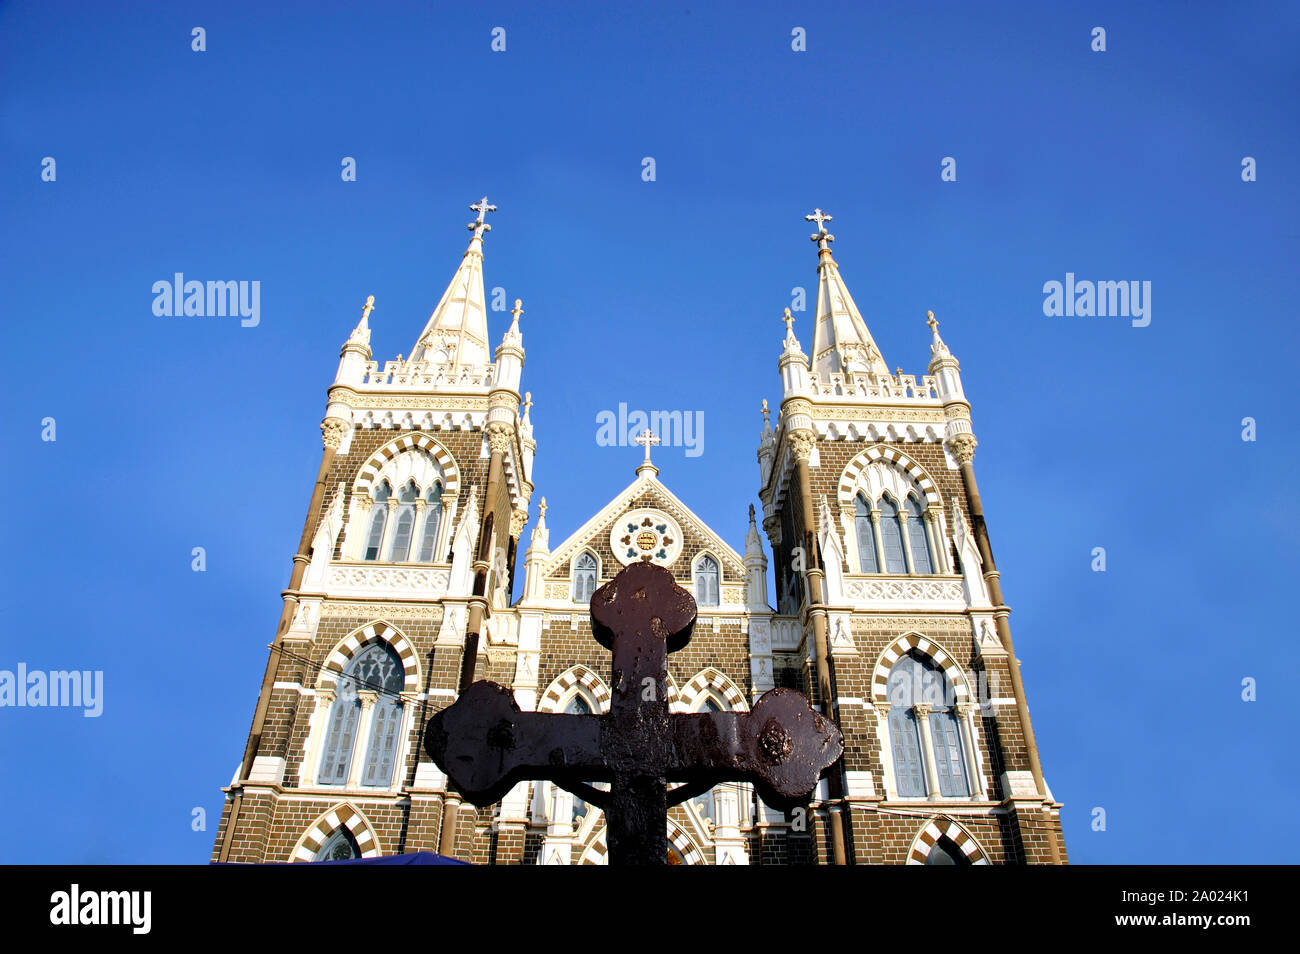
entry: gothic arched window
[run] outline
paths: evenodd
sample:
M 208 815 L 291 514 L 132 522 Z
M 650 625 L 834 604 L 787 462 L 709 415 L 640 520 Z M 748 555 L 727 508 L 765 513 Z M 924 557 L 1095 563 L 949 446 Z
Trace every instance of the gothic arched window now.
M 387 502 L 391 495 L 391 488 L 387 481 L 383 481 L 373 492 L 374 503 L 371 508 L 371 519 L 364 557 L 368 561 L 378 560 L 384 534 L 387 516 Z
M 314 856 L 313 861 L 336 861 L 360 858 L 361 854 L 358 846 L 350 831 L 344 826 L 340 826 L 321 846 Z
M 717 562 L 707 555 L 698 562 L 695 572 L 695 594 L 697 605 L 708 606 L 719 606 L 719 568 Z
M 441 481 L 435 480 L 426 493 L 425 517 L 418 559 L 422 562 L 434 562 L 434 549 L 436 544 L 442 516 L 442 495 L 443 489 Z
M 967 766 L 960 724 L 953 705 L 954 690 L 946 675 L 932 660 L 913 651 L 900 658 L 891 669 L 887 686 L 889 704 L 889 727 L 898 793 L 901 797 L 920 797 L 928 794 L 927 763 L 933 767 L 939 784 L 939 794 L 946 797 L 964 797 L 970 794 Z
M 937 865 L 968 866 L 972 863 L 951 838 L 946 835 L 935 842 L 925 860 L 925 865 Z
M 859 494 L 855 499 L 855 521 L 860 571 L 864 573 L 879 573 L 874 530 L 871 518 L 871 506 L 863 495 Z
M 595 556 L 589 552 L 584 551 L 575 559 L 573 579 L 573 601 L 577 603 L 589 603 L 595 591 L 596 587 L 598 565 Z
M 409 558 L 416 514 L 415 502 L 418 494 L 414 481 L 409 479 L 399 494 L 399 503 L 395 512 L 395 520 L 387 557 L 389 562 L 404 562 Z
M 885 572 L 892 574 L 905 574 L 907 570 L 897 505 L 887 494 L 880 499 L 880 525 L 885 561 Z
M 716 786 L 704 794 L 690 801 L 700 815 L 711 823 L 716 824 Z M 701 712 L 712 713 L 724 711 L 710 695 L 697 711 Z
M 590 806 L 585 801 L 575 794 L 572 798 L 572 807 L 570 821 L 576 826 L 584 819 Z M 575 695 L 570 701 L 564 711 L 569 714 L 582 715 L 591 715 L 592 711 L 589 705 L 581 695 Z
M 913 571 L 918 574 L 931 574 L 935 572 L 934 563 L 930 550 L 924 514 L 924 507 L 914 494 L 909 494 L 906 501 L 909 518 L 908 523 L 909 543 L 912 559 Z
M 405 673 L 400 658 L 387 642 L 377 641 L 364 646 L 347 664 L 338 678 L 336 694 L 331 710 L 317 783 L 325 785 L 346 785 L 350 777 L 355 754 L 361 744 L 360 735 L 365 732 L 360 785 L 387 787 L 391 784 L 400 738 L 403 710 L 400 694 L 405 684 Z M 374 703 L 370 706 L 368 724 L 361 725 L 364 712 L 361 693 L 373 693 Z

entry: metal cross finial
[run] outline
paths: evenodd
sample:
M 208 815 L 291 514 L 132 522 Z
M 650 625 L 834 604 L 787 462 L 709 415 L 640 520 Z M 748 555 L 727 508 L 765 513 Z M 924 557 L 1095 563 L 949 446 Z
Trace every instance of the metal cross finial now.
M 782 320 L 785 324 L 787 329 L 787 338 L 793 334 L 792 327 L 795 320 L 789 307 L 785 307 Z
M 363 305 L 362 314 L 363 320 L 368 319 L 369 315 L 374 308 L 374 295 L 369 295 L 364 306 Z
M 828 249 L 828 243 L 834 242 L 834 236 L 826 230 L 825 223 L 831 221 L 833 217 L 819 208 L 815 208 L 814 212 L 805 216 L 806 221 L 817 223 L 818 232 L 810 236 L 811 240 L 818 243 L 819 249 Z
M 645 458 L 644 462 L 648 465 L 651 461 L 650 454 L 652 445 L 657 445 L 661 444 L 661 439 L 654 435 L 651 430 L 647 429 L 633 441 L 641 445 L 645 448 Z
M 938 323 L 934 316 L 934 312 L 931 310 L 927 312 L 927 324 L 933 333 L 937 331 Z
M 805 216 L 805 220 L 817 223 L 818 232 L 827 232 L 824 223 L 832 220 L 834 218 L 829 214 L 824 212 L 819 208 L 815 208 L 814 212 Z
M 469 223 L 467 228 L 475 233 L 475 237 L 481 239 L 483 233 L 491 230 L 491 225 L 486 223 L 484 219 L 486 212 L 497 212 L 497 206 L 488 202 L 486 195 L 476 203 L 469 206 L 470 210 L 478 213 L 475 222 Z

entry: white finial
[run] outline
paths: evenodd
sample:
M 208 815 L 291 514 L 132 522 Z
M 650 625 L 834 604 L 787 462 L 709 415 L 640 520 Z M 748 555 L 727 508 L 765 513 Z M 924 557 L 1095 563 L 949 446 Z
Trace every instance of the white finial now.
M 481 239 L 484 233 L 491 230 L 491 225 L 485 222 L 485 213 L 497 211 L 497 206 L 488 202 L 486 195 L 476 203 L 469 206 L 470 210 L 478 213 L 475 222 L 469 223 L 467 227 L 474 233 L 474 238 Z
M 784 310 L 782 319 L 781 319 L 786 326 L 787 332 L 787 338 L 793 337 L 793 324 L 795 320 L 788 306 Z

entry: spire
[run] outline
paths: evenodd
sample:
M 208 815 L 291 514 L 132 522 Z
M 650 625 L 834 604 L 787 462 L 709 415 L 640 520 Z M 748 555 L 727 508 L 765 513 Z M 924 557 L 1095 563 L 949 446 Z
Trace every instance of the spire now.
M 819 250 L 817 307 L 811 354 L 811 372 L 822 378 L 847 371 L 857 373 L 872 372 L 886 377 L 889 372 L 860 312 L 840 275 L 830 247 L 835 237 L 824 227 L 833 217 L 818 208 L 804 218 L 817 224 L 818 231 L 809 237 L 817 244 Z
M 549 529 L 546 524 L 546 514 L 548 507 L 545 497 L 542 497 L 539 507 L 539 513 L 537 525 L 531 532 L 530 541 L 530 551 L 534 549 L 544 551 L 548 550 L 549 542 Z
M 459 267 L 434 310 L 411 353 L 411 361 L 427 361 L 441 364 L 449 361 L 456 365 L 482 366 L 490 361 L 484 290 L 482 238 L 492 228 L 485 220 L 485 214 L 498 209 L 484 198 L 469 207 L 478 215 L 467 227 L 473 234 Z
M 763 554 L 761 541 L 756 524 L 755 507 L 750 503 L 749 508 L 749 522 L 746 540 L 745 558 L 747 561 L 755 557 L 762 558 Z
M 369 315 L 374 309 L 374 295 L 369 295 L 362 310 L 362 317 L 348 339 L 348 343 L 362 345 L 368 347 L 370 343 L 371 331 L 368 322 Z
M 932 331 L 931 356 L 932 363 L 942 358 L 951 358 L 952 356 L 946 344 L 940 336 L 938 329 L 939 324 L 932 310 L 927 312 L 927 324 Z

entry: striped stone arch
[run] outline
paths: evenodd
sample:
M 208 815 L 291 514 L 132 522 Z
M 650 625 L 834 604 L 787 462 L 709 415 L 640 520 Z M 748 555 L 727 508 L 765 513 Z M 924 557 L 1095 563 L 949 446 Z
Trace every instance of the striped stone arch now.
M 870 464 L 878 461 L 894 466 L 912 478 L 924 493 L 928 502 L 935 507 L 942 508 L 942 499 L 934 482 L 922 467 L 896 447 L 878 444 L 859 453 L 848 463 L 841 475 L 838 488 L 838 498 L 841 508 L 850 509 L 853 505 L 853 499 L 861 473 Z
M 574 665 L 551 682 L 539 703 L 537 712 L 558 712 L 562 701 L 575 687 L 582 686 L 596 703 L 595 712 L 599 714 L 608 712 L 610 701 L 610 690 L 603 680 L 588 668 L 582 665 Z
M 414 648 L 408 639 L 388 622 L 376 621 L 354 631 L 337 644 L 329 655 L 318 676 L 318 688 L 332 689 L 337 687 L 338 677 L 351 659 L 365 646 L 372 642 L 381 641 L 387 642 L 399 656 L 403 665 L 405 676 L 403 692 L 417 693 L 420 681 L 419 659 Z
M 954 688 L 955 702 L 968 702 L 972 698 L 965 674 L 954 658 L 941 647 L 924 636 L 913 632 L 899 637 L 890 644 L 879 657 L 873 673 L 872 692 L 873 703 L 887 703 L 887 685 L 890 672 L 897 660 L 911 650 L 915 648 L 941 669 Z
M 290 862 L 309 862 L 314 860 L 316 852 L 340 827 L 346 827 L 356 842 L 363 858 L 379 857 L 382 853 L 376 836 L 368 820 L 353 805 L 342 803 L 329 810 L 318 818 L 298 842 L 290 855 Z
M 667 829 L 668 840 L 682 858 L 685 865 L 700 865 L 705 863 L 702 851 L 684 830 L 673 820 L 669 818 Z M 599 833 L 584 851 L 579 864 L 584 865 L 606 865 L 607 845 L 607 828 L 602 827 Z
M 731 711 L 748 711 L 748 705 L 744 694 L 730 678 L 714 667 L 707 667 L 692 678 L 681 690 L 680 701 L 682 711 L 694 711 L 701 698 L 713 692 L 722 697 L 726 702 Z
M 424 450 L 434 458 L 442 469 L 444 484 L 444 497 L 451 500 L 459 494 L 460 476 L 454 458 L 441 444 L 426 434 L 414 432 L 401 435 L 389 441 L 376 450 L 361 468 L 353 484 L 352 493 L 371 496 L 371 485 L 388 462 L 409 450 Z
M 972 865 L 987 865 L 991 864 L 986 854 L 969 833 L 952 819 L 944 817 L 936 817 L 924 826 L 913 841 L 907 857 L 906 864 L 913 865 L 923 865 L 937 842 L 946 836 L 963 852 Z

